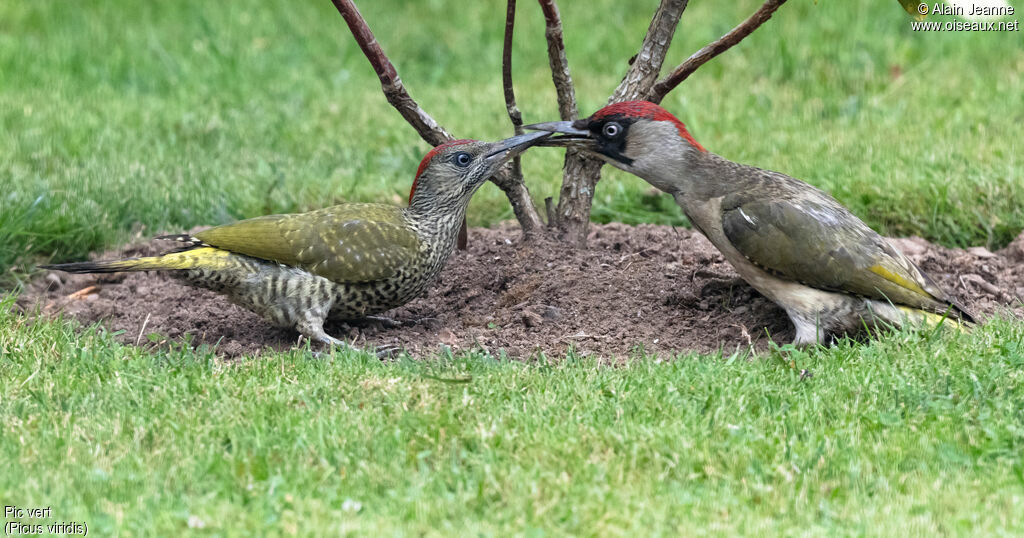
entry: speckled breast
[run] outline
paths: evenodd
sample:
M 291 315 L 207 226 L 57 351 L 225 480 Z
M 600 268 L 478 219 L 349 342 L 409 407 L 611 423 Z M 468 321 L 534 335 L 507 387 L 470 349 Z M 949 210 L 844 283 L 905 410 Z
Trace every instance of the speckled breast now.
M 377 314 L 402 305 L 421 295 L 436 279 L 444 265 L 449 253 L 426 253 L 417 262 L 399 270 L 395 275 L 385 280 L 363 283 L 332 283 L 335 300 L 328 316 L 333 319 L 357 319 L 370 315 Z

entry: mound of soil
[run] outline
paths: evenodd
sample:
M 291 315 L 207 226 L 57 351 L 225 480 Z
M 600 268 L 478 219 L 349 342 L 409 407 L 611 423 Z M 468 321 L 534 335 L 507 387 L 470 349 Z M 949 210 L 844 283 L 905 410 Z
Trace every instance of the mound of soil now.
M 588 249 L 578 250 L 547 240 L 523 242 L 517 225 L 505 224 L 495 229 L 471 229 L 469 250 L 455 253 L 429 294 L 387 314 L 401 326 L 387 327 L 380 323 L 328 325 L 327 332 L 359 346 L 397 345 L 418 356 L 435 352 L 445 346 L 458 350 L 479 349 L 526 359 L 539 352 L 558 357 L 574 346 L 577 353 L 620 359 L 642 347 L 646 352 L 667 355 L 683 352 L 766 348 L 769 337 L 779 343 L 788 343 L 795 334 L 784 312 L 744 283 L 707 240 L 692 230 L 662 226 L 593 225 Z M 257 354 L 266 349 L 288 349 L 297 343 L 297 333 L 277 328 L 214 293 L 189 287 L 161 274 L 69 275 L 53 272 L 35 281 L 17 302 L 24 311 L 52 315 L 61 312 L 86 324 L 101 322 L 127 344 L 163 345 L 189 334 L 193 345 L 208 344 L 227 357 Z M 891 240 L 948 291 L 978 313 L 1024 316 L 1024 234 L 997 254 L 978 247 L 965 250 L 946 249 L 917 238 Z M 166 242 L 152 241 L 101 254 L 100 258 L 150 255 L 167 250 Z

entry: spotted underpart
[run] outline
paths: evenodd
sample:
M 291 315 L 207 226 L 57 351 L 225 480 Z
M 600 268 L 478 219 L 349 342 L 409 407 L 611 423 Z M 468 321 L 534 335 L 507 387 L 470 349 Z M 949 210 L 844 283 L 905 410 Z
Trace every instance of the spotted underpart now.
M 46 267 L 76 273 L 161 270 L 194 285 L 214 290 L 282 327 L 292 327 L 312 340 L 332 345 L 344 345 L 324 332 L 323 323 L 327 318 L 358 319 L 389 310 L 421 295 L 437 276 L 454 249 L 468 203 L 479 186 L 511 157 L 550 135 L 546 133 L 530 133 L 491 143 L 463 140 L 443 144 L 428 153 L 417 170 L 415 186 L 408 206 L 403 208 L 380 204 L 347 203 L 299 214 L 268 215 L 219 226 L 191 235 L 164 236 L 180 247 L 163 255 L 129 259 L 70 263 Z
M 435 226 L 426 226 L 410 218 L 407 225 L 421 240 L 408 258 L 386 277 L 362 282 L 336 282 L 302 267 L 292 266 L 213 248 L 204 248 L 224 256 L 224 261 L 213 267 L 202 264 L 182 271 L 171 271 L 172 275 L 189 283 L 224 294 L 233 302 L 251 310 L 278 326 L 295 329 L 317 340 L 330 343 L 335 340 L 323 332 L 324 319 L 358 319 L 383 312 L 403 304 L 422 294 L 436 278 L 453 249 L 461 215 L 454 215 Z M 360 260 L 372 264 L 374 259 Z

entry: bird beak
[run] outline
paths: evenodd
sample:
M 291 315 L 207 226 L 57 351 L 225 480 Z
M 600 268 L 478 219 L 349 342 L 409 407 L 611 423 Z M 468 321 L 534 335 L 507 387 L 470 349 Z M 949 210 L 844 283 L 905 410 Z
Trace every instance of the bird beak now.
M 531 146 L 535 145 L 541 140 L 549 137 L 553 134 L 549 132 L 535 132 L 516 136 L 494 143 L 494 147 L 489 152 L 484 155 L 486 162 L 496 165 L 503 163 L 507 160 L 521 153 Z
M 560 147 L 574 147 L 593 150 L 597 142 L 592 139 L 589 131 L 587 130 L 575 127 L 574 122 L 570 121 L 560 121 L 556 122 L 539 123 L 523 126 L 527 129 L 563 135 L 547 139 L 538 144 L 539 146 Z

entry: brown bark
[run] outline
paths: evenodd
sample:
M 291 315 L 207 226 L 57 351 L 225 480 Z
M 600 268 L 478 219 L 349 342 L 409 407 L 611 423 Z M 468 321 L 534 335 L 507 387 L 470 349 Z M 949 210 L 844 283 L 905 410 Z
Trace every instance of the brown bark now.
M 547 207 L 549 226 L 556 230 L 561 239 L 579 246 L 585 245 L 589 222 L 594 188 L 600 176 L 601 162 L 583 156 L 579 151 L 568 149 L 564 161 L 563 178 L 558 201 L 556 208 Z M 574 87 L 565 50 L 560 14 L 555 0 L 538 0 L 545 19 L 545 36 L 548 46 L 549 63 L 556 92 L 560 118 L 568 121 L 575 120 L 578 116 Z
M 506 194 L 525 236 L 530 238 L 543 228 L 543 224 L 536 210 L 524 181 L 522 173 L 520 157 L 516 156 L 506 169 L 508 173 L 501 177 L 496 177 L 492 179 Z M 507 6 L 502 61 L 502 80 L 506 107 L 515 135 L 523 134 L 522 116 L 515 99 L 511 68 L 512 56 L 512 41 L 514 30 L 516 0 L 508 0 Z
M 556 219 L 555 228 L 560 239 L 578 247 L 585 247 L 589 230 L 590 214 L 596 185 L 599 180 L 602 161 L 589 157 L 572 148 L 566 150 L 564 162 L 563 179 L 558 202 L 554 215 Z
M 643 99 L 659 75 L 679 21 L 688 4 L 688 0 L 662 0 L 653 17 L 639 51 L 623 79 L 609 99 L 609 104 L 624 101 Z
M 600 178 L 600 169 L 603 163 L 574 150 L 568 150 L 565 157 L 562 187 L 556 211 L 558 235 L 566 241 L 579 246 L 585 245 L 589 226 L 592 203 L 596 185 Z M 656 80 L 680 18 L 687 5 L 688 0 L 662 0 L 654 15 L 640 49 L 625 76 L 609 100 L 610 103 L 641 98 Z M 560 94 L 559 105 L 563 120 L 575 119 L 577 113 L 573 96 L 571 115 L 566 114 L 567 110 L 563 110 L 561 96 L 563 92 L 572 96 L 572 86 L 561 40 L 561 25 L 553 0 L 540 0 L 542 6 L 550 5 L 553 17 L 545 9 L 545 18 L 548 24 L 549 57 L 556 86 Z M 567 92 L 561 87 L 558 74 L 562 70 L 566 75 Z M 552 35 L 557 36 L 558 43 L 552 44 Z M 560 61 L 555 61 L 556 52 Z
M 394 66 L 377 41 L 365 20 L 352 0 L 331 0 L 346 22 L 353 36 L 375 71 L 382 85 L 383 93 L 388 101 L 418 133 L 426 142 L 434 146 L 450 141 L 455 138 L 444 129 L 412 99 L 406 90 Z
M 557 205 L 553 210 L 549 204 L 547 208 L 550 227 L 556 230 L 561 239 L 580 246 L 585 243 L 593 194 L 593 188 L 599 176 L 600 165 L 589 164 L 587 159 L 575 150 L 567 150 L 564 162 L 562 184 Z M 545 22 L 545 33 L 549 62 L 558 103 L 559 115 L 562 120 L 575 120 L 578 116 L 578 112 L 573 84 L 566 56 L 560 14 L 555 0 L 539 0 Z
M 554 0 L 539 0 L 545 20 L 545 35 L 548 46 L 549 63 L 556 92 L 560 117 L 563 120 L 576 120 L 578 113 L 573 82 L 571 76 L 565 51 L 560 13 Z

